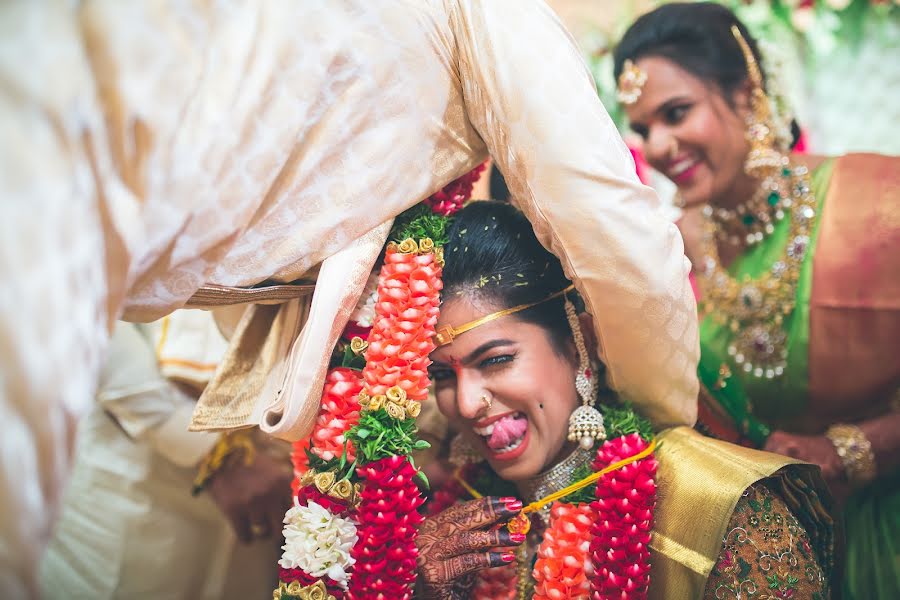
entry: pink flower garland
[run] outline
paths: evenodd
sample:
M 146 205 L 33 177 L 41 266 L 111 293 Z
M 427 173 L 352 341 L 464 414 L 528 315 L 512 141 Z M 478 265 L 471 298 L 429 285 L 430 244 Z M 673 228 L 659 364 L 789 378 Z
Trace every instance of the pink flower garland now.
M 650 555 L 648 545 L 650 541 L 656 497 L 655 479 L 657 462 L 651 455 L 605 475 L 597 482 L 596 499 L 591 505 L 597 514 L 592 530 L 590 550 L 595 572 L 591 580 L 592 599 L 646 599 L 650 577 Z M 638 434 L 631 434 L 606 442 L 598 451 L 594 469 L 599 470 L 610 464 L 641 452 L 649 445 Z
M 418 550 L 416 546 L 417 528 L 423 518 L 417 510 L 424 502 L 415 481 L 416 471 L 405 456 L 391 456 L 358 468 L 357 472 L 363 481 L 362 501 L 357 512 L 359 540 L 350 554 L 357 561 L 347 597 L 351 600 L 407 600 L 412 597 L 412 589 L 416 576 Z

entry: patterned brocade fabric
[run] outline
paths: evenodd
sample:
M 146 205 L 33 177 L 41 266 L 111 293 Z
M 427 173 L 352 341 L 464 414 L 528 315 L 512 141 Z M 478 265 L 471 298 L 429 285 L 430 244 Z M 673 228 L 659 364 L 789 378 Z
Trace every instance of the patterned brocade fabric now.
M 704 598 L 722 600 L 748 599 L 773 600 L 796 598 L 819 600 L 830 598 L 827 574 L 829 557 L 828 548 L 817 548 L 807 529 L 788 507 L 783 498 L 772 491 L 767 483 L 760 482 L 748 488 L 737 504 L 723 540 L 723 546 L 706 586 Z

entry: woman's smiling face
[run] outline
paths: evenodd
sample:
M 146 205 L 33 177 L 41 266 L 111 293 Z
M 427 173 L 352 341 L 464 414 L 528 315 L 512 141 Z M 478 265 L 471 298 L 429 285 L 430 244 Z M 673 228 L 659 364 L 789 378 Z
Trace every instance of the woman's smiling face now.
M 713 84 L 701 80 L 667 58 L 650 56 L 637 60 L 637 66 L 647 74 L 647 80 L 637 101 L 625 107 L 632 129 L 643 138 L 643 152 L 649 163 L 676 184 L 687 206 L 694 206 L 706 203 L 725 204 L 734 200 L 735 192 L 743 186 L 753 186 L 753 181 L 742 170 L 749 148 L 746 137 L 747 91 L 736 92 L 731 100 L 735 107 L 730 106 L 729 102 Z
M 521 320 L 512 315 L 496 319 L 460 335 L 450 344 L 437 348 L 431 355 L 431 370 L 439 409 L 485 458 L 500 477 L 512 482 L 533 477 L 552 465 L 567 447 L 568 418 L 580 401 L 575 388 L 576 354 L 574 343 L 567 343 L 565 351 L 560 354 L 545 328 Z M 498 309 L 476 307 L 464 296 L 448 298 L 442 305 L 438 328 L 471 322 Z M 491 398 L 490 408 L 482 398 Z

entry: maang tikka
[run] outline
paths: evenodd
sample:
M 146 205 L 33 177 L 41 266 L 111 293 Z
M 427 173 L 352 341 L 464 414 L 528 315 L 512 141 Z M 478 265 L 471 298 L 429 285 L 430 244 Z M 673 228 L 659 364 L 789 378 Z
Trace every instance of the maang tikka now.
M 597 370 L 590 359 L 575 308 L 571 302 L 566 296 L 565 303 L 565 312 L 572 331 L 577 351 L 579 362 L 575 383 L 578 394 L 581 399 L 582 404 L 574 410 L 569 419 L 568 441 L 577 442 L 585 449 L 593 447 L 596 442 L 606 440 L 606 435 L 603 416 L 594 405 L 598 388 Z

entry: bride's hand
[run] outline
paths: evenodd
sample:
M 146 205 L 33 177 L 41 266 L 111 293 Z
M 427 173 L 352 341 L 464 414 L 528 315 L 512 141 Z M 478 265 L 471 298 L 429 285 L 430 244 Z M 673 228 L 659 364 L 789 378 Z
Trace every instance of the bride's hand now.
M 417 544 L 419 550 L 418 569 L 425 598 L 445 599 L 453 597 L 453 585 L 460 577 L 482 569 L 500 566 L 512 562 L 516 557 L 510 552 L 489 551 L 493 548 L 506 548 L 520 545 L 525 539 L 525 534 L 511 534 L 505 527 L 489 531 L 485 528 L 518 515 L 522 508 L 522 502 L 514 498 L 485 497 L 481 499 L 455 505 L 436 515 L 426 518 L 419 529 Z

